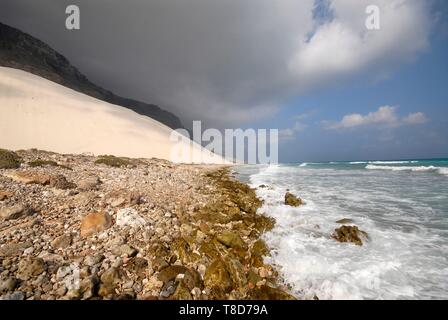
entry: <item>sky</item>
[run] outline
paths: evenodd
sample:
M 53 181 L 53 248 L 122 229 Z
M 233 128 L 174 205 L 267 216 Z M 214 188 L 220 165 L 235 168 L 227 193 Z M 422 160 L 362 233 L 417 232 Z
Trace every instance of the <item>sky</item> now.
M 279 156 L 281 162 L 381 159 L 398 159 L 448 157 L 448 4 L 443 0 L 202 0 L 70 0 L 1 0 L 0 5 L 0 21 L 20 29 L 42 40 L 64 55 L 94 82 L 121 95 L 157 104 L 179 116 L 186 127 L 190 127 L 193 120 L 203 120 L 203 127 L 223 128 L 277 128 L 280 132 Z M 65 7 L 74 3 L 80 7 L 81 30 L 66 30 L 65 25 Z M 379 7 L 380 30 L 366 29 L 366 9 L 370 4 Z

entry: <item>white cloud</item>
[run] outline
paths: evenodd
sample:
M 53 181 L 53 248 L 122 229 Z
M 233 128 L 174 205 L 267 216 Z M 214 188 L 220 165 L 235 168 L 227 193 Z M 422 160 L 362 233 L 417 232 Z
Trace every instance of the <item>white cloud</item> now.
M 297 133 L 302 132 L 309 126 L 298 121 L 296 121 L 292 127 L 279 130 L 279 139 L 280 141 L 285 140 L 292 140 L 296 138 Z
M 344 116 L 341 121 L 335 123 L 335 122 L 324 121 L 323 123 L 325 128 L 330 130 L 339 129 L 343 129 L 367 126 L 372 126 L 377 125 L 385 127 L 397 127 L 403 125 L 412 125 L 425 123 L 427 120 L 426 116 L 421 112 L 413 113 L 409 114 L 403 118 L 399 118 L 396 113 L 397 106 L 380 106 L 377 111 L 371 112 L 365 115 L 357 113 L 349 114 Z
M 414 113 L 410 114 L 403 119 L 403 122 L 407 124 L 422 124 L 427 122 L 428 121 L 426 115 L 421 112 L 416 112 L 418 113 Z

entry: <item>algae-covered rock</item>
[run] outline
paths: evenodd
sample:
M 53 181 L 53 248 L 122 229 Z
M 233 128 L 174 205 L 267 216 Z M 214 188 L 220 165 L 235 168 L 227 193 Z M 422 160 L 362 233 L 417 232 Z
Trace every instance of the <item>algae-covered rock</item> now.
M 251 295 L 252 299 L 257 300 L 296 300 L 296 298 L 288 293 L 280 289 L 271 287 L 267 285 L 262 285 L 262 286 L 255 288 L 251 291 Z
M 221 243 L 228 247 L 235 248 L 243 248 L 246 246 L 239 234 L 231 231 L 225 231 L 217 235 L 217 240 Z
M 361 246 L 363 243 L 361 239 L 363 237 L 368 239 L 368 235 L 365 231 L 359 230 L 358 226 L 342 226 L 342 227 L 335 229 L 335 231 L 332 236 L 337 241 L 345 243 L 346 242 L 350 242 L 355 244 Z
M 305 203 L 301 198 L 297 197 L 291 193 L 290 192 L 286 192 L 285 197 L 285 204 L 287 205 L 296 207 L 301 205 L 305 204 Z
M 336 223 L 341 224 L 350 224 L 354 223 L 354 220 L 348 218 L 345 218 L 341 219 L 337 221 L 336 222 Z
M 252 247 L 251 254 L 257 256 L 263 256 L 268 254 L 269 252 L 269 250 L 267 246 L 263 240 L 259 239 L 254 243 Z
M 232 290 L 232 280 L 226 265 L 222 259 L 217 259 L 208 267 L 204 276 L 204 283 L 207 287 L 211 288 L 215 288 L 222 292 L 227 293 Z

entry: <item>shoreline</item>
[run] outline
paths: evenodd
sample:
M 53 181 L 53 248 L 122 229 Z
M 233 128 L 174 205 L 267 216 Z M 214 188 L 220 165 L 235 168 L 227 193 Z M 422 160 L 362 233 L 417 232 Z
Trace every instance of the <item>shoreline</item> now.
M 270 252 L 261 238 L 262 233 L 272 228 L 276 221 L 256 212 L 263 202 L 255 195 L 255 190 L 231 177 L 228 165 L 173 164 L 166 160 L 150 159 L 136 159 L 80 155 L 65 155 L 31 149 L 27 151 L 18 151 L 17 155 L 22 163 L 19 168 L 0 169 L 0 299 L 180 299 L 184 300 L 215 299 L 294 299 L 279 282 L 278 272 L 271 266 L 263 264 L 263 257 Z

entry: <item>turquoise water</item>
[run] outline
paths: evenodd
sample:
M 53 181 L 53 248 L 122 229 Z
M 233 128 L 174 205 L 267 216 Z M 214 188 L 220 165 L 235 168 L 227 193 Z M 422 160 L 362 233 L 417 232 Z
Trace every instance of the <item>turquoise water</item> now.
M 277 265 L 283 276 L 293 287 L 293 293 L 302 298 L 312 298 L 315 294 L 321 299 L 448 299 L 448 159 L 431 159 L 426 160 L 372 161 L 329 162 L 315 163 L 284 164 L 275 166 L 244 166 L 236 168 L 240 178 L 255 187 L 264 184 L 271 188 L 259 188 L 256 193 L 266 201 L 260 210 L 276 218 L 277 224 L 272 231 L 264 235 L 266 241 L 272 249 L 272 254 L 266 261 Z M 350 217 L 359 228 L 368 232 L 370 239 L 361 247 L 350 244 L 336 242 L 330 236 L 338 226 L 336 220 Z M 284 195 L 287 189 L 306 200 L 306 205 L 298 208 L 283 205 Z

